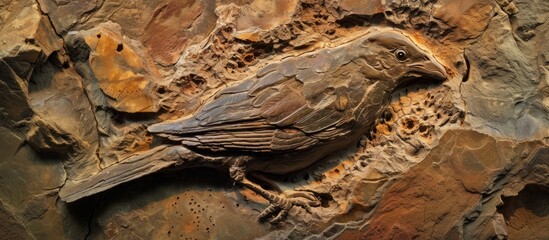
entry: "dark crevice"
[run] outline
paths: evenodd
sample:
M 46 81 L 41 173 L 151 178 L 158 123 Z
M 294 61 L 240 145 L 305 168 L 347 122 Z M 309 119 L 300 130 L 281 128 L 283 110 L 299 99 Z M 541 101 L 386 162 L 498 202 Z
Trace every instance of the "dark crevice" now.
M 91 49 L 83 39 L 78 38 L 66 44 L 65 43 L 69 57 L 76 66 L 78 63 L 85 64 L 88 62 L 89 57 L 91 53 Z M 85 81 L 85 74 L 84 74 L 76 68 L 75 69 L 76 73 L 80 76 L 81 83 L 83 87 L 83 91 L 86 98 L 90 107 L 90 110 L 93 116 L 95 124 L 95 128 L 97 132 L 97 138 L 100 139 L 103 134 L 102 133 L 97 116 L 98 107 L 94 105 L 91 96 L 92 93 L 88 92 L 87 84 Z M 100 156 L 100 148 L 101 140 L 98 140 L 98 143 L 95 147 L 94 154 L 98 161 L 98 168 L 101 169 L 102 158 Z
M 375 13 L 377 14 L 369 15 L 351 14 L 344 17 L 340 19 L 335 21 L 335 23 L 344 28 L 361 27 L 372 25 L 376 25 L 391 24 L 387 20 L 385 13 Z
M 470 74 L 470 63 L 466 55 L 464 55 L 464 58 L 466 66 L 464 67 L 466 67 L 466 71 L 464 76 L 462 80 L 462 82 L 467 82 L 469 80 Z
M 37 8 L 43 16 L 45 16 L 48 20 L 48 21 L 53 29 L 56 35 L 63 40 L 63 46 L 65 46 L 65 42 L 64 39 L 61 34 L 57 32 L 57 30 L 54 25 L 53 22 L 50 17 L 48 13 L 43 12 L 40 1 L 37 0 L 33 1 L 37 4 Z
M 101 201 L 102 203 L 103 196 L 100 196 L 100 197 L 97 201 L 94 207 L 92 208 L 91 213 L 89 216 L 87 224 L 88 230 L 84 238 L 84 240 L 88 240 L 92 233 L 92 228 L 93 220 L 96 215 L 97 209 L 99 208 Z
M 90 106 L 90 110 L 93 116 L 95 124 L 95 130 L 96 128 L 98 142 L 96 146 L 95 147 L 94 154 L 96 157 L 98 161 L 98 165 L 99 169 L 102 169 L 101 164 L 103 162 L 100 155 L 100 148 L 102 132 L 101 133 L 99 122 L 97 118 L 97 109 L 94 105 L 88 92 L 87 88 L 84 87 L 83 91 L 86 98 L 87 99 Z M 85 83 L 82 79 L 82 85 L 85 86 Z
M 350 14 L 340 19 L 335 21 L 337 24 L 344 28 L 349 28 L 357 26 L 364 26 L 368 21 L 370 17 L 369 16 L 353 14 Z
M 330 202 L 334 201 L 334 197 L 329 193 L 325 193 L 310 191 L 313 192 L 315 196 L 319 199 L 321 203 L 321 207 L 325 208 L 330 207 Z
M 502 196 L 503 205 L 498 207 L 498 212 L 502 214 L 505 218 L 507 222 L 512 222 L 517 220 L 512 218 L 516 211 L 522 209 L 526 209 L 532 214 L 537 217 L 544 218 L 549 216 L 549 208 L 547 208 L 549 201 L 549 188 L 545 186 L 536 184 L 528 184 L 515 196 Z
M 88 61 L 91 51 L 91 48 L 86 44 L 85 40 L 81 39 L 82 38 L 78 38 L 73 41 L 72 41 L 65 45 L 67 48 L 70 59 L 75 63 L 79 62 L 83 62 L 84 63 Z

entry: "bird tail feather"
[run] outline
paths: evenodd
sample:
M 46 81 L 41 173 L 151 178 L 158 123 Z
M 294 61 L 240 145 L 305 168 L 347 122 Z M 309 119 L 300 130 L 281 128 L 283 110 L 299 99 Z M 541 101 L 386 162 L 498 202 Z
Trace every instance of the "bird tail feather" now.
M 160 146 L 127 158 L 102 170 L 98 173 L 82 180 L 74 181 L 68 180 L 66 184 L 60 189 L 59 195 L 62 200 L 66 202 L 73 202 L 77 200 L 109 189 L 121 184 L 161 170 L 174 165 L 182 161 L 182 156 L 188 155 L 192 152 L 183 146 Z

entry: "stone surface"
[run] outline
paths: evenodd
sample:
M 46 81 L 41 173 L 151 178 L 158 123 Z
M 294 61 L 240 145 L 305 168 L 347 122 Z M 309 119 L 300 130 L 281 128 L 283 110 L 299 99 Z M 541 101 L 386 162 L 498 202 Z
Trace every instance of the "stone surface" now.
M 433 148 L 425 158 L 392 184 L 384 193 L 371 217 L 369 222 L 358 231 L 349 231 L 340 236 L 341 239 L 353 238 L 378 239 L 425 239 L 429 238 L 438 239 L 452 239 L 459 238 L 463 230 L 462 225 L 476 219 L 478 215 L 476 208 L 483 202 L 483 198 L 489 199 L 495 183 L 500 174 L 513 165 L 518 164 L 525 159 L 531 159 L 528 153 L 537 144 L 531 143 L 514 144 L 506 141 L 497 141 L 493 138 L 473 131 L 456 131 L 452 130 L 445 133 L 440 140 L 440 144 Z M 487 238 L 499 237 L 494 235 Z
M 259 0 L 215 0 L 94 1 L 23 0 L 0 2 L 0 194 L 0 238 L 15 239 L 328 239 L 549 239 L 547 208 L 549 189 L 549 48 L 547 44 L 549 9 L 548 1 L 506 0 L 420 0 L 303 0 L 281 1 Z M 155 123 L 191 116 L 222 90 L 269 71 L 269 65 L 353 42 L 364 34 L 388 27 L 399 29 L 419 45 L 425 47 L 446 69 L 449 79 L 441 85 L 425 81 L 413 82 L 385 95 L 388 103 L 377 113 L 375 122 L 359 140 L 302 170 L 280 175 L 251 172 L 248 177 L 273 193 L 290 194 L 296 191 L 309 192 L 321 202 L 309 212 L 293 207 L 284 221 L 274 224 L 256 219 L 270 203 L 255 192 L 234 184 L 224 163 L 228 161 L 226 156 L 185 147 L 148 132 L 147 127 Z M 348 104 L 343 98 L 333 102 L 340 108 Z M 293 63 L 300 69 L 309 69 L 302 63 Z
M 94 80 L 106 97 L 106 101 L 108 105 L 118 111 L 130 113 L 145 112 L 155 112 L 159 109 L 155 97 L 151 92 L 152 84 L 159 76 L 156 70 L 148 58 L 139 53 L 132 45 L 130 40 L 125 39 L 115 29 L 111 30 L 107 27 L 99 27 L 73 36 L 74 48 L 70 49 L 71 52 L 89 51 L 89 56 L 83 64 L 89 64 L 89 69 L 92 75 L 87 75 L 88 80 Z M 86 45 L 76 47 L 76 43 L 82 43 Z M 117 27 L 112 24 L 107 24 L 106 26 Z M 85 70 L 76 69 L 80 71 Z
M 176 63 L 186 46 L 195 39 L 205 38 L 200 34 L 200 28 L 213 29 L 212 20 L 210 22 L 203 20 L 207 14 L 207 8 L 213 8 L 211 1 L 207 2 L 203 1 L 168 1 L 154 10 L 152 19 L 148 23 L 144 30 L 143 43 L 148 49 L 151 54 L 152 58 L 162 65 L 172 65 Z

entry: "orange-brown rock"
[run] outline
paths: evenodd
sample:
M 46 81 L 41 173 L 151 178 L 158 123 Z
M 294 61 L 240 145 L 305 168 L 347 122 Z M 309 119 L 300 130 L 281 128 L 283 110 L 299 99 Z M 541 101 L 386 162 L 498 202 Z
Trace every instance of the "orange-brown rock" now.
M 517 144 L 507 141 L 499 141 L 487 135 L 472 131 L 447 131 L 440 140 L 440 144 L 431 150 L 424 160 L 397 179 L 385 191 L 368 222 L 360 230 L 349 230 L 340 235 L 338 239 L 459 239 L 463 234 L 463 224 L 475 220 L 475 208 L 481 204 L 485 196 L 497 182 L 499 175 L 511 166 L 525 159 L 529 159 L 528 154 L 535 147 L 535 143 L 521 143 Z
M 98 83 L 100 88 L 104 94 L 108 96 L 107 100 L 110 106 L 119 111 L 132 113 L 139 112 L 156 112 L 159 108 L 152 89 L 152 82 L 157 81 L 159 75 L 149 59 L 141 54 L 132 46 L 131 42 L 119 34 L 107 28 L 102 28 L 89 31 L 83 38 L 90 49 L 89 62 L 91 70 Z
M 298 2 L 297 0 L 283 1 L 257 0 L 248 5 L 244 5 L 239 15 L 236 20 L 236 30 L 240 31 L 252 28 L 257 28 L 265 30 L 269 30 L 277 26 L 281 25 L 290 21 L 291 17 L 294 13 Z
M 201 23 L 198 19 L 205 10 L 205 4 L 202 0 L 184 1 L 171 0 L 173 1 L 168 1 L 157 8 L 154 12 L 152 18 L 148 23 L 144 30 L 143 43 L 148 49 L 151 56 L 156 62 L 166 66 L 175 64 L 180 57 L 182 52 L 185 48 L 192 40 L 198 38 L 194 35 L 198 33 L 195 28 L 199 26 L 208 28 L 208 26 Z M 198 26 L 193 27 L 193 24 Z

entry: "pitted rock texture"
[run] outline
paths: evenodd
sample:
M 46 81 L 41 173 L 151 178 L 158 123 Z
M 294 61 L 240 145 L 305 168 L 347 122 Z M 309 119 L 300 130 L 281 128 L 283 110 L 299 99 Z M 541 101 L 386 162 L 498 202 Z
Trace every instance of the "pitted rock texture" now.
M 226 0 L 82 1 L 22 0 L 0 2 L 0 192 L 0 238 L 15 239 L 447 239 L 549 239 L 547 208 L 549 189 L 549 55 L 548 36 L 549 1 L 505 0 L 303 0 L 281 1 L 257 0 Z M 269 188 L 272 192 L 306 191 L 315 194 L 321 204 L 310 212 L 294 207 L 285 220 L 277 224 L 257 221 L 258 215 L 269 203 L 256 193 L 233 183 L 226 170 L 206 164 L 217 156 L 204 156 L 149 133 L 146 128 L 154 123 L 190 116 L 220 91 L 253 76 L 266 65 L 326 48 L 346 44 L 369 32 L 384 28 L 396 28 L 427 49 L 446 69 L 449 78 L 444 83 L 412 82 L 387 95 L 388 103 L 368 132 L 357 142 L 304 169 L 284 175 L 251 174 L 250 178 L 267 187 L 273 183 L 281 189 Z M 102 193 L 105 182 L 85 180 L 115 173 L 123 183 Z M 81 197 L 68 194 L 84 190 L 86 197 L 67 204 L 66 199 Z

